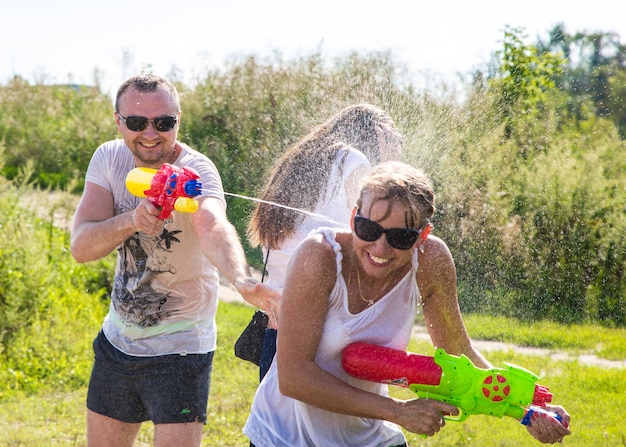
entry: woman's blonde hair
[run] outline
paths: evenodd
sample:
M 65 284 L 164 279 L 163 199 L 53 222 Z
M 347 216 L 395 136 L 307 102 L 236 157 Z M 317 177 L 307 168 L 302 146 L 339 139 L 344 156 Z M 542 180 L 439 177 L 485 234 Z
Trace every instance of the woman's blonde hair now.
M 395 201 L 401 202 L 406 211 L 405 221 L 407 228 L 420 230 L 429 224 L 435 210 L 435 197 L 432 185 L 428 177 L 423 170 L 401 162 L 391 161 L 376 165 L 363 180 L 357 204 L 358 209 L 362 209 L 365 196 L 373 193 L 375 197 L 372 204 L 381 201 L 389 201 L 389 206 L 386 213 L 381 220 L 388 216 L 391 211 L 391 204 Z

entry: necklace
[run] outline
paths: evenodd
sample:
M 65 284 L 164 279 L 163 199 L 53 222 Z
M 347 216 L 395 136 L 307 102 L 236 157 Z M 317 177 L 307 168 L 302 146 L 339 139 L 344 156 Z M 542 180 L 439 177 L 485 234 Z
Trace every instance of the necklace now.
M 365 299 L 362 292 L 360 276 L 360 272 L 358 266 L 356 262 L 356 256 L 353 250 L 353 268 L 356 269 L 357 284 L 359 295 L 362 301 L 366 302 L 368 307 L 372 306 L 380 297 L 383 293 L 386 288 L 388 287 L 392 280 L 395 275 L 394 274 L 390 274 L 386 281 L 378 293 L 374 298 L 370 299 Z M 349 277 L 351 280 L 351 271 Z

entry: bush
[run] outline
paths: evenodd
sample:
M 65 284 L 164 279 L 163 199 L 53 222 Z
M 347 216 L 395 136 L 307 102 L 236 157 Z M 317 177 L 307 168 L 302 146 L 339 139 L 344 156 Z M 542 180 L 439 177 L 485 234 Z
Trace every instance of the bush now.
M 527 94 L 522 105 L 523 113 L 515 113 L 516 102 L 509 104 L 504 119 L 500 113 L 498 83 L 490 90 L 475 89 L 468 101 L 476 109 L 464 115 L 460 133 L 467 135 L 465 142 L 453 145 L 439 175 L 441 219 L 437 221 L 437 228 L 449 243 L 457 262 L 461 306 L 464 311 L 490 313 L 531 320 L 548 319 L 568 323 L 592 320 L 622 324 L 626 317 L 624 267 L 626 244 L 623 238 L 626 223 L 625 145 L 612 121 L 592 115 L 569 122 L 560 112 L 564 94 L 553 90 L 544 92 L 532 107 Z
M 306 134 L 314 126 L 320 124 L 346 106 L 354 103 L 369 102 L 385 109 L 397 120 L 400 128 L 412 136 L 411 127 L 404 124 L 415 116 L 414 102 L 416 96 L 409 87 L 398 64 L 386 53 L 375 53 L 364 56 L 351 54 L 328 65 L 318 54 L 286 62 L 279 56 L 265 62 L 253 57 L 232 60 L 223 70 L 210 71 L 192 91 L 181 86 L 181 101 L 184 112 L 181 122 L 181 138 L 193 147 L 209 156 L 220 170 L 225 192 L 252 197 L 260 193 L 274 161 L 294 142 Z M 249 200 L 228 196 L 228 215 L 241 235 L 245 235 L 245 227 L 255 203 Z M 262 265 L 258 249 L 252 253 L 244 237 L 245 247 L 257 266 Z
M 64 189 L 77 178 L 82 178 L 94 150 L 102 142 L 115 136 L 116 130 L 112 117 L 113 106 L 109 98 L 93 87 L 69 85 L 51 86 L 39 84 L 31 85 L 17 77 L 6 86 L 0 88 L 0 141 L 4 141 L 6 160 L 2 174 L 8 178 L 14 178 L 20 167 L 25 165 L 30 159 L 34 164 L 34 183 L 42 188 L 52 187 Z M 79 183 L 77 190 L 83 189 Z
M 30 209 L 24 209 L 20 200 L 36 195 L 36 191 L 28 186 L 15 187 L 4 180 L 0 204 L 0 227 L 4 236 L 0 240 L 0 398 L 17 390 L 36 391 L 45 386 L 77 388 L 87 382 L 91 365 L 90 340 L 85 338 L 86 333 L 96 334 L 108 307 L 108 278 L 113 268 L 112 259 L 108 258 L 97 263 L 78 265 L 70 256 L 67 229 L 55 227 L 51 218 L 45 219 L 33 212 L 32 200 Z M 43 216 L 57 207 L 50 199 L 53 195 L 46 195 L 48 201 L 40 204 Z

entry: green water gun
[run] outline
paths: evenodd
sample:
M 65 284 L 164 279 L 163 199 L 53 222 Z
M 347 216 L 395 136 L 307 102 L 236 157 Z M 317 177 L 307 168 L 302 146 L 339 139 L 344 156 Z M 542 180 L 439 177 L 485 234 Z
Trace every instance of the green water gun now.
M 349 375 L 360 379 L 400 386 L 408 388 L 422 398 L 429 398 L 456 406 L 459 410 L 459 416 L 445 416 L 448 421 L 463 421 L 471 415 L 482 414 L 500 417 L 507 416 L 520 420 L 523 425 L 530 425 L 530 415 L 536 412 L 545 413 L 562 422 L 561 416 L 542 407 L 552 401 L 552 395 L 547 387 L 536 384 L 540 377 L 523 367 L 505 363 L 505 368 L 482 369 L 475 366 L 468 357 L 449 355 L 442 349 L 436 349 L 434 357 L 426 356 L 362 342 L 349 344 L 342 352 L 342 366 Z

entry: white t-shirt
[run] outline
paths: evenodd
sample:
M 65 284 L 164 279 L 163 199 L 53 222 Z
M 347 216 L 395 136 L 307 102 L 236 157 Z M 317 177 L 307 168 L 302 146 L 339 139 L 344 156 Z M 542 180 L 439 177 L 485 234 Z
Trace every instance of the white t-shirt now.
M 280 249 L 271 249 L 266 267 L 268 274 L 268 285 L 277 289 L 283 289 L 288 262 L 297 245 L 313 230 L 320 227 L 350 228 L 349 218 L 356 203 L 349 203 L 349 197 L 355 197 L 359 189 L 359 184 L 349 184 L 348 179 L 352 173 L 358 169 L 369 170 L 371 166 L 365 154 L 350 146 L 345 146 L 338 150 L 328 178 L 328 183 L 312 213 L 303 215 L 293 234 L 282 242 Z M 264 248 L 264 257 L 267 253 Z
M 157 236 L 136 233 L 119 246 L 110 308 L 103 324 L 103 330 L 109 341 L 121 351 L 130 355 L 145 356 L 186 353 L 205 353 L 216 349 L 215 316 L 218 304 L 217 296 L 219 280 L 216 268 L 203 254 L 189 214 L 174 212 L 166 220 L 162 234 Z M 88 168 L 86 180 L 109 190 L 113 196 L 116 215 L 135 209 L 142 199 L 131 194 L 125 186 L 126 175 L 135 167 L 134 157 L 122 139 L 105 142 L 95 151 Z M 181 143 L 182 151 L 174 165 L 193 168 L 199 173 L 203 196 L 214 197 L 224 200 L 221 178 L 215 166 L 207 157 Z
M 323 369 L 341 380 L 361 389 L 384 396 L 388 395 L 388 385 L 352 378 L 341 367 L 341 352 L 349 343 L 361 341 L 406 351 L 420 299 L 416 278 L 418 262 L 418 250 L 414 250 L 411 269 L 394 288 L 371 306 L 357 314 L 352 314 L 348 307 L 347 286 L 341 273 L 343 255 L 335 237 L 335 229 L 321 228 L 312 233 L 323 233 L 325 241 L 333 247 L 336 257 L 337 281 L 329 297 L 329 308 L 315 361 Z M 403 444 L 406 440 L 400 428 L 392 422 L 345 415 L 324 410 L 282 395 L 279 390 L 276 362 L 273 362 L 267 374 L 258 387 L 244 432 L 257 447 L 343 447 L 348 446 L 371 447 L 386 447 Z

